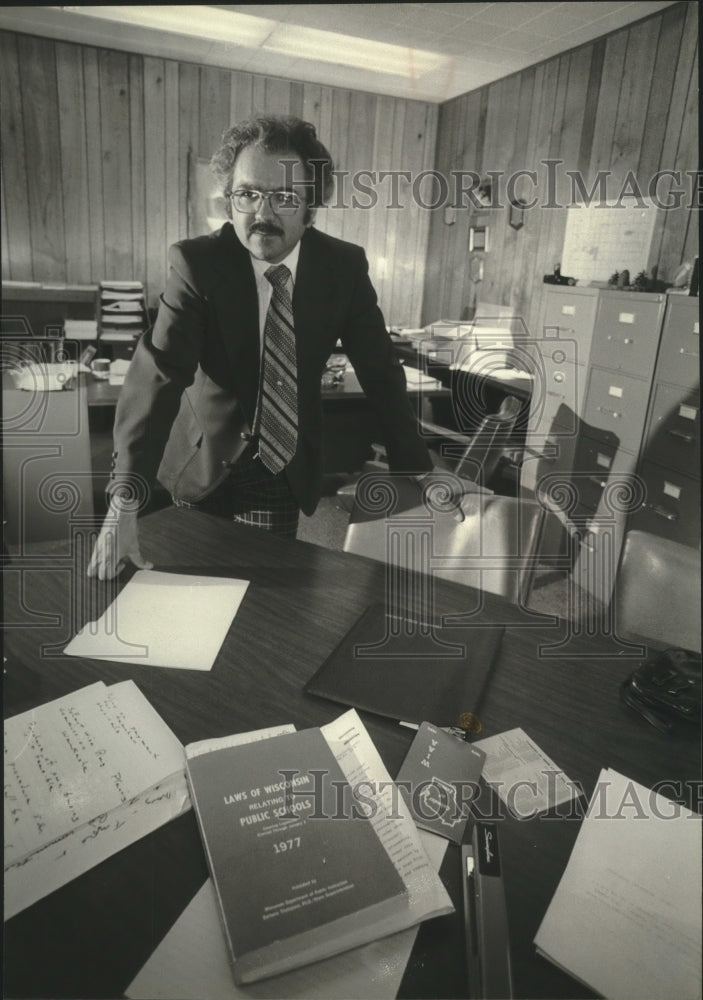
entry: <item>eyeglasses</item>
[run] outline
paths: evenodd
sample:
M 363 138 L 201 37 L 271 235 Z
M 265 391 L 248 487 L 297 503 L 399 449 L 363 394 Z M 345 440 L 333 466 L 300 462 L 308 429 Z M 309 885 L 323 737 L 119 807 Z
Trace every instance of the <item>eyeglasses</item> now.
M 263 201 L 266 200 L 274 213 L 280 215 L 293 214 L 298 210 L 302 203 L 301 199 L 294 191 L 280 190 L 264 192 L 253 189 L 237 189 L 231 193 L 230 197 L 237 212 L 244 213 L 254 213 L 259 211 Z

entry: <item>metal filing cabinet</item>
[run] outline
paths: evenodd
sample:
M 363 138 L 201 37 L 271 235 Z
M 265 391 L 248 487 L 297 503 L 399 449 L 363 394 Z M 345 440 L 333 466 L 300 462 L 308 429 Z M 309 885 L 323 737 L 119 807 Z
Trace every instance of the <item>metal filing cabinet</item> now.
M 524 459 L 521 474 L 521 492 L 526 496 L 534 496 L 541 489 L 546 489 L 554 503 L 561 499 L 570 504 L 570 493 L 561 489 L 562 482 L 570 482 L 586 390 L 588 366 L 599 295 L 598 289 L 563 286 L 545 286 L 544 304 L 539 333 L 534 338 L 531 347 L 533 355 L 533 370 L 536 374 L 531 402 Z M 564 547 L 564 529 L 556 516 L 549 515 L 545 523 L 541 551 L 544 558 L 560 558 Z
M 671 294 L 668 298 L 638 471 L 645 494 L 641 505 L 628 521 L 627 528 L 647 531 L 693 547 L 700 547 L 700 413 L 699 342 L 699 298 Z
M 582 417 L 589 429 L 584 433 L 591 446 L 579 449 L 584 461 L 575 471 L 583 476 L 586 485 L 598 476 L 602 488 L 594 492 L 582 489 L 581 501 L 591 509 L 579 522 L 580 544 L 572 573 L 582 589 L 605 605 L 610 603 L 628 516 L 643 502 L 642 489 L 637 473 L 639 456 L 645 428 L 652 378 L 655 366 L 665 303 L 665 295 L 609 290 L 600 293 L 590 353 L 588 382 Z
M 659 533 L 692 544 L 691 512 L 697 503 L 699 401 L 697 347 L 698 301 L 684 297 L 601 289 L 546 287 L 541 344 L 536 348 L 542 364 L 543 382 L 533 397 L 521 486 L 524 495 L 541 494 L 557 498 L 562 522 L 569 524 L 569 535 L 549 521 L 542 549 L 543 561 L 564 559 L 565 539 L 571 538 L 570 561 L 574 577 L 585 591 L 607 605 L 611 598 L 625 529 L 636 526 L 652 531 L 651 521 L 659 521 Z M 554 362 L 555 341 L 561 341 L 562 364 Z

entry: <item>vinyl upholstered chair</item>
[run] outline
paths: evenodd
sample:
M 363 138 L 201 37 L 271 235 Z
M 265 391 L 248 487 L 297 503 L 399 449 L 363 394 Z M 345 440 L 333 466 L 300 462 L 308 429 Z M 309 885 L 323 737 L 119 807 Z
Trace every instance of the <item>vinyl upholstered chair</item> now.
M 94 514 L 92 470 L 86 387 L 76 383 L 73 388 L 62 391 L 35 391 L 4 387 L 2 401 L 4 498 L 3 502 L 4 542 L 8 552 L 22 552 L 27 545 L 36 542 L 59 541 L 69 542 L 71 535 L 71 519 L 89 517 Z
M 618 634 L 625 638 L 648 639 L 660 644 L 701 652 L 701 560 L 700 551 L 677 542 L 638 530 L 633 530 L 626 533 L 615 585 L 615 622 Z
M 361 554 L 408 571 L 417 571 L 499 595 L 521 606 L 526 604 L 536 563 L 544 510 L 537 502 L 496 495 L 449 474 L 438 474 L 434 484 L 423 488 L 408 477 L 371 473 L 360 478 L 344 544 L 344 551 Z M 452 500 L 446 499 L 452 489 L 455 493 Z

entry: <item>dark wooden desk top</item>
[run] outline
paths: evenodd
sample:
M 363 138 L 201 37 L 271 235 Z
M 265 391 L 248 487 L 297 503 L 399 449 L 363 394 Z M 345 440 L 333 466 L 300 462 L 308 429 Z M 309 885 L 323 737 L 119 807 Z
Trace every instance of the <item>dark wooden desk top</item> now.
M 73 559 L 59 555 L 32 556 L 6 566 L 5 575 L 6 630 L 5 713 L 12 715 L 101 679 L 109 683 L 132 678 L 183 743 L 290 721 L 300 728 L 322 724 L 339 715 L 341 707 L 303 694 L 303 685 L 367 605 L 384 599 L 385 567 L 380 563 L 298 542 L 288 542 L 196 512 L 167 509 L 142 521 L 143 551 L 158 569 L 245 578 L 252 582 L 212 671 L 206 674 L 62 657 L 59 650 L 87 617 L 98 617 L 120 585 L 88 581 L 83 574 L 86 554 L 77 543 Z M 625 711 L 618 702 L 618 685 L 636 664 L 616 641 L 574 633 L 554 619 L 532 616 L 487 594 L 477 621 L 502 622 L 507 626 L 498 662 L 481 711 L 484 736 L 521 726 L 590 797 L 601 767 L 609 766 L 648 786 L 667 779 L 667 795 L 688 802 L 700 794 L 700 771 L 699 738 L 669 739 Z M 119 997 L 206 878 L 207 869 L 192 811 L 141 840 L 6 923 L 4 996 L 86 998 Z M 535 954 L 532 941 L 568 859 L 579 826 L 578 818 L 540 818 L 520 821 L 505 816 L 501 830 L 516 997 L 586 997 L 592 994 Z M 450 844 L 441 872 L 458 912 L 422 925 L 400 994 L 418 997 L 466 997 L 458 848 Z M 413 734 L 385 719 L 362 716 L 392 776 L 396 774 Z M 438 580 L 436 588 L 437 611 L 457 613 L 475 604 L 475 591 Z M 58 644 L 59 655 L 40 654 L 42 644 Z

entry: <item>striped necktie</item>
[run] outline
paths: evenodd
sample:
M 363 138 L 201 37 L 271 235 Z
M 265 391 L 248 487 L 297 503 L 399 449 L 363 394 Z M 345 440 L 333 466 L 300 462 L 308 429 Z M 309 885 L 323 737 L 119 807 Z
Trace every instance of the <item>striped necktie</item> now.
M 267 269 L 265 276 L 274 288 L 265 322 L 259 424 L 259 455 L 264 465 L 274 474 L 280 472 L 291 460 L 296 450 L 298 413 L 297 398 L 296 349 L 293 322 L 292 302 L 288 284 L 291 274 L 286 265 L 277 265 Z

